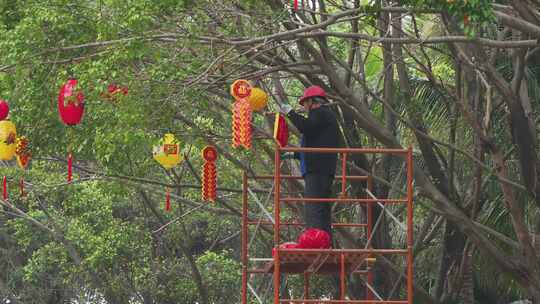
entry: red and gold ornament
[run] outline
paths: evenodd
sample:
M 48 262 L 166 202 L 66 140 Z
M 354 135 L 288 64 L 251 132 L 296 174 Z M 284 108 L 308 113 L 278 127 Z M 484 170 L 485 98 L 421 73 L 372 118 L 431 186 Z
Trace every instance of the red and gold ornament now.
M 28 140 L 25 135 L 17 138 L 16 149 L 15 154 L 16 152 L 16 158 L 18 166 L 23 170 L 25 170 L 29 163 L 31 159 L 32 153 L 31 155 L 30 145 Z M 24 187 L 24 179 L 25 178 L 21 177 L 20 182 L 20 188 L 21 196 L 25 196 Z
M 214 146 L 206 146 L 202 151 L 202 156 L 204 160 L 202 178 L 202 199 L 205 201 L 210 201 L 215 202 L 216 198 L 217 176 L 217 172 L 215 162 L 218 156 L 217 151 Z
M 232 124 L 233 138 L 232 146 L 236 148 L 243 145 L 247 150 L 251 148 L 252 127 L 251 122 L 252 110 L 248 98 L 251 94 L 252 88 L 247 80 L 240 79 L 234 82 L 231 87 L 231 94 L 235 99 L 233 107 L 233 120 Z

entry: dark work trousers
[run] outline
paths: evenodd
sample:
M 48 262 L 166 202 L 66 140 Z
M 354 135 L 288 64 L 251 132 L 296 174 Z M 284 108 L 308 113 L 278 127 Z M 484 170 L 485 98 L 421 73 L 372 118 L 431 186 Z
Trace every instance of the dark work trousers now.
M 331 223 L 332 223 L 331 216 L 331 211 L 332 203 L 328 202 L 306 202 L 304 205 L 304 217 L 306 225 L 306 228 L 318 228 L 326 231 L 332 236 Z M 332 193 L 332 187 L 334 176 L 330 175 L 324 175 L 312 173 L 308 173 L 304 176 L 305 186 L 304 197 L 309 198 L 330 198 Z

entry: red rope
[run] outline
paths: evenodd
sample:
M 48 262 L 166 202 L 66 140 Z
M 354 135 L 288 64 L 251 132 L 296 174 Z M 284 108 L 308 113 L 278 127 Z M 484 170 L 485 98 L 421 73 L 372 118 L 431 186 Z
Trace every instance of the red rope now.
M 73 158 L 71 153 L 69 153 L 68 156 L 68 174 L 67 181 L 70 182 L 72 181 L 72 160 L 73 162 L 72 158 Z
M 7 185 L 7 178 L 5 175 L 3 178 L 3 198 L 4 200 L 8 200 Z
M 170 211 L 171 210 L 170 195 L 170 190 L 168 186 L 166 189 L 166 205 L 165 207 L 166 211 Z
M 24 187 L 24 179 L 25 178 L 21 177 L 20 182 L 20 189 L 21 197 L 24 197 L 25 196 Z

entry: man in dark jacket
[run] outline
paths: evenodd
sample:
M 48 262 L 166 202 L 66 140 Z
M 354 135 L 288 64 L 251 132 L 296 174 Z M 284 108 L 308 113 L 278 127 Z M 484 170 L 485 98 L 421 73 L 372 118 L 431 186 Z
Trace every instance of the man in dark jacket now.
M 335 114 L 324 104 L 327 103 L 325 90 L 318 86 L 311 86 L 305 90 L 303 95 L 299 102 L 308 113 L 307 118 L 293 111 L 291 107 L 283 104 L 280 108 L 280 112 L 286 114 L 290 120 L 302 134 L 301 146 L 313 148 L 338 148 L 340 140 L 340 133 L 338 123 Z M 336 169 L 337 153 L 300 153 L 299 157 L 301 161 L 301 169 L 305 184 L 304 198 L 330 198 L 332 193 L 332 186 Z M 304 216 L 307 228 L 317 228 L 327 231 L 331 236 L 331 203 L 325 202 L 320 202 L 316 203 L 306 203 L 304 209 Z

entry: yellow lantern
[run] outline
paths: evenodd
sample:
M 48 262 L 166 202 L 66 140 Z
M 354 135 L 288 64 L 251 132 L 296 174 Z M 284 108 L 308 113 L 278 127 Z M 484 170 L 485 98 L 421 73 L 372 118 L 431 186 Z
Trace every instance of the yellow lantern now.
M 6 161 L 10 160 L 14 157 L 16 149 L 16 126 L 10 121 L 4 120 L 0 122 L 0 160 Z
M 154 159 L 162 165 L 167 170 L 172 168 L 180 163 L 183 159 L 180 153 L 180 146 L 178 142 L 175 138 L 173 134 L 168 133 L 164 135 L 162 141 L 161 139 L 162 144 L 154 147 L 153 154 Z
M 267 104 L 268 100 L 268 96 L 262 89 L 258 88 L 252 88 L 250 96 L 249 95 L 248 100 L 253 111 L 259 111 L 265 108 Z

